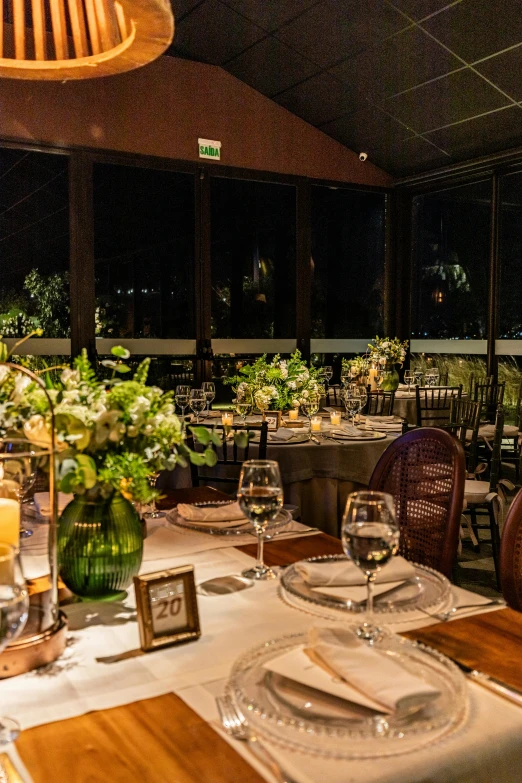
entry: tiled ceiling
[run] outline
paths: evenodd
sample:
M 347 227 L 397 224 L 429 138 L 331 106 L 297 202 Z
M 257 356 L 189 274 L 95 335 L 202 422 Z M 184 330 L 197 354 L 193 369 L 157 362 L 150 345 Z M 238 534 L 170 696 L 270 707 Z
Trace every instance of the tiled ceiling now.
M 319 0 L 172 0 L 176 21 L 176 35 L 169 54 L 218 65 L 356 152 L 367 151 L 370 160 L 398 177 L 418 173 L 455 162 L 522 145 L 522 0 Z

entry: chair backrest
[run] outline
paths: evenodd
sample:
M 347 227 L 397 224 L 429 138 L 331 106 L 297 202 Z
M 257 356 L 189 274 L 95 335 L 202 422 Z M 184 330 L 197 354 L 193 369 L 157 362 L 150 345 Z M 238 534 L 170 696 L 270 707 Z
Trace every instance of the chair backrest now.
M 244 427 L 240 425 L 233 425 L 226 428 L 233 434 L 237 432 L 260 433 L 259 441 L 253 444 L 248 441 L 245 447 L 238 446 L 234 439 L 230 441 L 222 437 L 222 445 L 216 449 L 218 459 L 215 466 L 237 467 L 237 471 L 233 471 L 235 476 L 222 474 L 223 472 L 218 470 L 212 475 L 212 468 L 204 466 L 200 469 L 191 462 L 191 474 L 193 486 L 198 486 L 203 483 L 210 482 L 232 484 L 236 484 L 239 477 L 240 468 L 243 462 L 251 457 L 250 452 L 251 444 L 259 447 L 255 458 L 266 459 L 268 423 L 264 422 L 259 425 L 248 425 Z M 187 437 L 187 445 L 192 449 L 198 451 L 202 450 L 200 446 L 194 443 L 194 437 L 190 433 Z M 223 436 L 224 430 L 223 425 L 206 425 L 208 429 L 213 429 Z
M 502 444 L 504 425 L 504 412 L 503 407 L 500 403 L 497 407 L 495 419 L 495 432 L 493 440 L 490 462 L 490 490 L 496 492 L 501 474 L 501 460 Z
M 442 386 L 447 386 L 448 384 L 449 372 L 448 370 L 444 368 L 439 371 L 439 384 Z
M 505 387 L 505 383 L 486 383 L 475 385 L 473 396 L 475 400 L 480 402 L 481 406 L 481 416 L 489 422 L 493 422 L 496 416 L 498 405 L 503 403 Z
M 472 398 L 474 397 L 474 390 L 477 385 L 488 385 L 493 383 L 493 375 L 483 376 L 477 376 L 475 373 L 471 372 L 468 377 L 469 381 L 469 397 Z
M 515 412 L 515 423 L 518 428 L 519 432 L 522 430 L 522 382 L 520 383 L 518 395 Z
M 416 385 L 416 401 L 417 427 L 446 425 L 449 423 L 450 405 L 453 398 L 461 399 L 462 389 L 462 384 L 458 386 L 420 387 Z
M 453 396 L 450 403 L 450 409 L 449 422 L 444 428 L 458 438 L 462 445 L 467 455 L 467 470 L 472 473 L 475 469 L 478 461 L 478 437 L 481 407 L 479 402 L 467 399 L 463 400 Z
M 389 392 L 380 390 L 374 391 L 371 390 L 371 386 L 367 386 L 367 402 L 362 412 L 366 415 L 370 415 L 389 416 L 393 415 L 394 404 L 395 400 L 395 392 Z
M 340 385 L 329 385 L 326 395 L 327 406 L 328 405 L 340 406 L 342 403 L 340 395 L 341 388 Z
M 461 519 L 466 471 L 464 451 L 459 441 L 446 431 L 432 427 L 417 429 L 403 435 L 391 444 L 381 456 L 370 479 L 369 489 L 389 493 L 394 498 L 397 522 L 400 532 L 400 553 L 409 560 L 433 568 L 450 577 L 457 551 Z
M 500 584 L 504 598 L 512 609 L 522 612 L 522 491 L 519 490 L 511 505 L 505 521 L 500 544 L 499 569 Z

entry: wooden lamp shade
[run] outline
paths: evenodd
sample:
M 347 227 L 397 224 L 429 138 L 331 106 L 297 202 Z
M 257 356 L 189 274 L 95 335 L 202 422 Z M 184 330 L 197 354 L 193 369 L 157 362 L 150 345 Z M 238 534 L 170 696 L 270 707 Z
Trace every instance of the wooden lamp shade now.
M 83 79 L 116 74 L 145 65 L 160 56 L 173 40 L 174 20 L 169 0 L 0 0 L 0 77 L 42 80 Z

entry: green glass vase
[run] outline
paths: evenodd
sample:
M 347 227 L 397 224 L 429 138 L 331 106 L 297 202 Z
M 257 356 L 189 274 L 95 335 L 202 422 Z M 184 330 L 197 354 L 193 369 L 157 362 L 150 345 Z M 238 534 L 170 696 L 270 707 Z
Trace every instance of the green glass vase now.
M 384 391 L 392 392 L 397 390 L 399 385 L 399 375 L 397 370 L 394 364 L 387 364 L 385 370 L 383 374 L 383 379 L 380 388 Z
M 91 499 L 86 495 L 75 497 L 64 510 L 60 518 L 58 530 L 58 558 L 61 578 L 66 586 L 77 596 L 99 600 L 117 598 L 130 586 L 141 565 L 143 549 L 143 537 L 139 517 L 133 505 L 118 493 L 107 499 L 99 498 Z

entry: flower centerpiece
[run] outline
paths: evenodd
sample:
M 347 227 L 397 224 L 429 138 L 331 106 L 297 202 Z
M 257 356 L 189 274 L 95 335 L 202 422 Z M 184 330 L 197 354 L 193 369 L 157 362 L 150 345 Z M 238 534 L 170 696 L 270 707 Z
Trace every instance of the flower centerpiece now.
M 227 384 L 232 385 L 237 395 L 243 394 L 251 397 L 253 404 L 263 413 L 269 410 L 276 411 L 284 411 L 299 406 L 312 395 L 324 394 L 324 390 L 319 369 L 309 368 L 301 357 L 300 350 L 296 350 L 288 360 L 281 359 L 279 354 L 275 356 L 271 362 L 267 362 L 266 354 L 258 358 L 254 363 L 243 366 L 240 370 L 240 374 L 224 380 Z
M 366 383 L 366 377 L 368 372 L 369 364 L 367 356 L 363 355 L 363 356 L 358 355 L 351 359 L 342 358 L 342 376 L 346 375 L 350 375 L 354 381 L 358 381 L 362 383 Z
M 402 365 L 406 358 L 408 346 L 408 341 L 401 342 L 397 337 L 392 339 L 387 337 L 380 338 L 377 335 L 373 344 L 368 344 L 368 351 L 367 355 L 370 362 L 381 367 L 385 371 L 381 387 L 384 391 L 394 391 L 398 388 L 399 382 L 399 378 L 396 365 Z
M 196 453 L 187 448 L 181 423 L 175 414 L 172 393 L 146 383 L 150 359 L 143 360 L 129 381 L 121 378 L 132 371 L 125 362 L 130 353 L 120 346 L 112 349 L 113 358 L 102 362 L 112 373 L 108 380 L 99 380 L 84 352 L 74 360 L 73 368 L 63 368 L 58 382 L 53 383 L 50 374 L 46 375 L 48 389 L 54 408 L 59 490 L 75 495 L 61 515 L 58 537 L 58 548 L 61 576 L 65 584 L 78 595 L 104 597 L 117 594 L 131 583 L 141 564 L 143 540 L 139 517 L 131 501 L 147 503 L 160 494 L 149 482 L 149 477 L 163 470 L 170 470 L 191 460 L 200 464 L 214 465 L 217 457 L 210 440 L 206 438 L 204 451 Z M 51 412 L 43 388 L 4 364 L 0 366 L 0 430 L 4 436 L 21 435 L 34 444 L 49 445 L 51 441 Z M 196 430 L 195 439 L 202 440 Z M 7 358 L 2 349 L 3 362 Z

